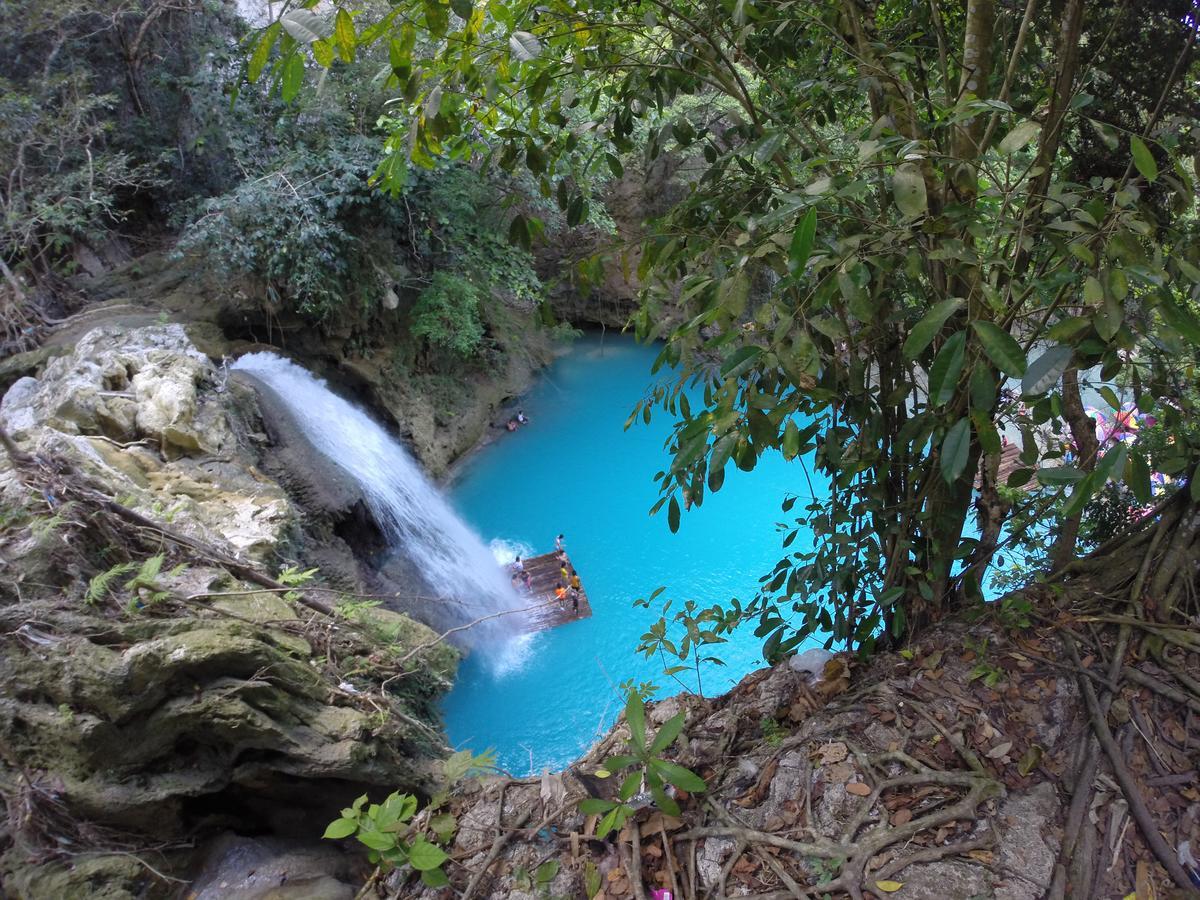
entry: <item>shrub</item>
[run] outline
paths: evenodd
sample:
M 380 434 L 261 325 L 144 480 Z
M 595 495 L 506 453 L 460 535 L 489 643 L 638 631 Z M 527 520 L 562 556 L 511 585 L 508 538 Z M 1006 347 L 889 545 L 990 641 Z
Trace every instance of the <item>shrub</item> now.
M 481 301 L 479 290 L 463 277 L 444 272 L 438 272 L 433 275 L 432 283 L 422 291 L 412 313 L 412 334 L 427 341 L 433 347 L 451 352 L 466 359 L 477 355 L 484 333 L 484 328 L 480 313 Z

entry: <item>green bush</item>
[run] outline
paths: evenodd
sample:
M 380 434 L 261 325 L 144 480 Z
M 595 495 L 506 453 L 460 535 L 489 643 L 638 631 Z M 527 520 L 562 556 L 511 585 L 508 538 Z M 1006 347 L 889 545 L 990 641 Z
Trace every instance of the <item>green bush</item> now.
M 445 272 L 436 272 L 429 287 L 422 291 L 412 313 L 412 334 L 427 341 L 431 346 L 467 358 L 476 356 L 483 338 L 484 330 L 480 309 L 481 305 L 480 291 L 465 278 Z

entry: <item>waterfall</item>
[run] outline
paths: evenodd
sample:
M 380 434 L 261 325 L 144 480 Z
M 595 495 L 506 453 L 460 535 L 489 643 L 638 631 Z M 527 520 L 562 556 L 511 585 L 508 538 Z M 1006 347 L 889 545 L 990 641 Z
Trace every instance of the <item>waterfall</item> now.
M 517 594 L 490 549 L 457 515 L 402 445 L 363 411 L 330 390 L 324 382 L 291 361 L 271 353 L 257 352 L 241 357 L 232 368 L 250 374 L 273 390 L 314 448 L 351 477 L 360 486 L 369 509 L 394 550 L 408 559 L 425 583 L 421 593 L 433 592 L 432 602 L 458 607 L 453 613 L 440 610 L 436 619 L 462 625 L 491 614 L 524 608 L 531 602 Z M 465 643 L 477 648 L 496 649 L 496 643 L 522 631 L 522 615 L 514 614 L 491 619 L 462 633 Z

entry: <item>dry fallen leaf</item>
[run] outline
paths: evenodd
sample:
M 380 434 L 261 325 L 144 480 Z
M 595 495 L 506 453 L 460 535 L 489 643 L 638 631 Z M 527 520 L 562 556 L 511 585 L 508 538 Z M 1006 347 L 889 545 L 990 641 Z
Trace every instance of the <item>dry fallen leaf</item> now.
M 865 797 L 871 795 L 871 788 L 861 782 L 852 782 L 846 785 L 846 791 L 851 794 L 858 796 Z
M 889 880 L 875 881 L 875 887 L 879 890 L 888 893 L 892 893 L 898 891 L 903 887 L 903 883 Z
M 907 823 L 912 820 L 912 813 L 910 809 L 906 807 L 897 810 L 893 815 L 891 820 L 891 824 L 898 827 Z
M 848 749 L 845 743 L 841 742 L 833 742 L 820 746 L 816 752 L 822 765 L 829 765 L 841 762 L 848 758 Z
M 1002 759 L 1011 749 L 1013 745 L 1013 741 L 1007 741 L 998 745 L 987 752 L 987 757 L 994 760 Z
M 971 850 L 966 854 L 971 858 L 985 865 L 991 865 L 994 861 L 994 852 L 987 850 Z

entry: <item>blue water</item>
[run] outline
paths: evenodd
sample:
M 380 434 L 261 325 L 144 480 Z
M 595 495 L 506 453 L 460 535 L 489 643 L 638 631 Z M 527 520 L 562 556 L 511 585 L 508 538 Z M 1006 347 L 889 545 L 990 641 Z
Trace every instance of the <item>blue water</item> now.
M 532 424 L 513 434 L 506 434 L 471 459 L 450 491 L 456 510 L 488 541 L 503 541 L 530 555 L 550 552 L 560 531 L 591 601 L 594 617 L 523 639 L 501 667 L 468 657 L 444 706 L 449 737 L 456 747 L 496 748 L 501 766 L 518 775 L 563 767 L 589 747 L 615 718 L 624 703 L 617 684 L 628 679 L 657 683 L 660 699 L 684 689 L 663 674 L 663 662 L 634 653 L 641 636 L 658 618 L 662 601 L 674 597 L 673 613 L 686 598 L 706 606 L 735 597 L 752 600 L 759 580 L 784 555 L 778 523 L 794 517 L 779 510 L 786 494 L 809 492 L 802 463 L 769 453 L 750 474 L 729 464 L 723 489 L 683 515 L 679 534 L 669 532 L 665 511 L 651 518 L 647 512 L 659 497 L 653 476 L 670 462 L 664 447 L 672 417 L 661 411 L 649 425 L 623 426 L 634 405 L 656 381 L 649 373 L 658 349 L 610 335 L 584 337 L 548 370 L 522 405 Z M 727 665 L 702 667 L 703 692 L 708 696 L 723 692 L 761 663 L 760 643 L 749 624 L 714 651 Z M 667 589 L 647 610 L 632 605 L 661 585 Z M 680 675 L 694 691 L 695 676 Z M 804 549 L 799 539 L 786 552 Z

